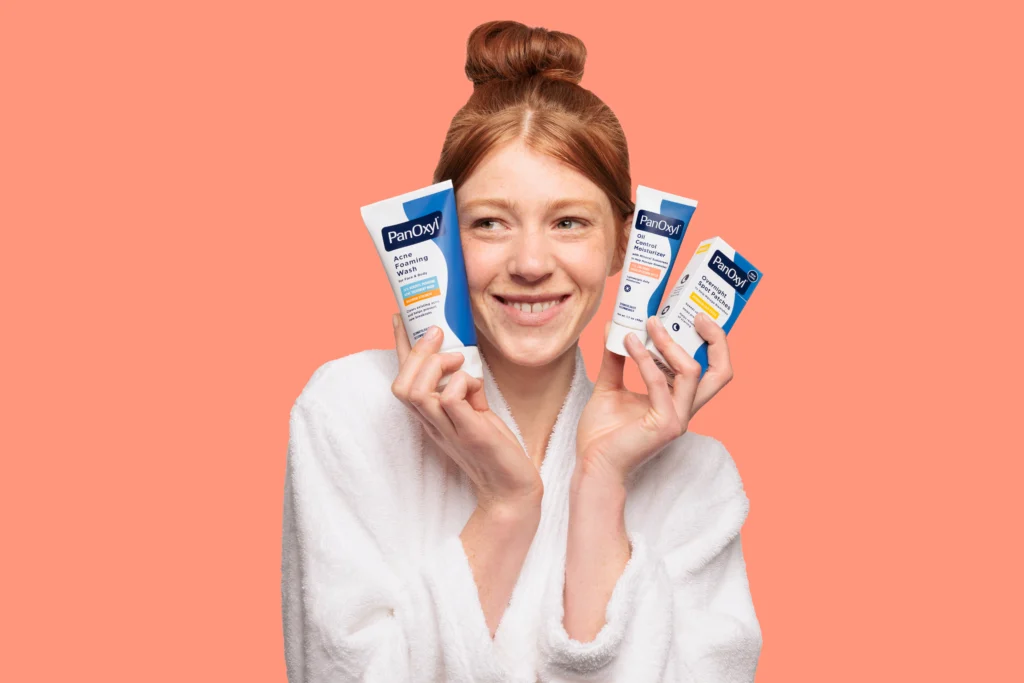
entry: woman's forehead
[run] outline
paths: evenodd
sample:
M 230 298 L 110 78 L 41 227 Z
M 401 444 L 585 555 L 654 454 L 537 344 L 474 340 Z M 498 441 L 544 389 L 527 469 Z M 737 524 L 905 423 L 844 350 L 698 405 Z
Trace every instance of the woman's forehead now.
M 500 147 L 485 156 L 456 192 L 460 212 L 483 207 L 504 209 L 509 211 L 542 210 L 550 211 L 575 205 L 596 211 L 611 210 L 611 203 L 602 189 L 577 170 L 551 156 L 537 151 L 521 143 L 510 143 Z

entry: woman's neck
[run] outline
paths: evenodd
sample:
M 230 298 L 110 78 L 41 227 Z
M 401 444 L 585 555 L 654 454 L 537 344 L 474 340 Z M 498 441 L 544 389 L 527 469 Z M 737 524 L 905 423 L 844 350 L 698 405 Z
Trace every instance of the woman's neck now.
M 543 460 L 549 438 L 560 410 L 568 394 L 576 365 L 577 345 L 573 344 L 567 351 L 547 365 L 534 367 L 518 365 L 510 362 L 483 337 L 478 337 L 479 347 L 523 437 L 530 458 L 539 469 Z

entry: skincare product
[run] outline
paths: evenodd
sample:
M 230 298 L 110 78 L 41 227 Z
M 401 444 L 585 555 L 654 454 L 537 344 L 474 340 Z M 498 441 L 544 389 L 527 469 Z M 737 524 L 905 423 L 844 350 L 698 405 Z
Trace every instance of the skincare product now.
M 659 318 L 674 340 L 702 366 L 702 375 L 708 369 L 707 344 L 694 328 L 694 317 L 701 310 L 728 333 L 762 277 L 762 273 L 720 237 L 713 237 L 700 243 L 691 259 L 659 312 Z M 645 344 L 659 366 L 672 381 L 674 374 L 651 339 Z
M 440 352 L 460 352 L 466 359 L 459 368 L 475 378 L 482 378 L 483 374 L 471 309 L 452 182 L 448 180 L 428 187 L 362 207 L 361 214 L 389 279 L 411 344 L 415 344 L 433 324 L 443 329 L 444 337 Z M 446 386 L 450 375 L 441 378 L 438 388 Z
M 631 332 L 636 333 L 642 343 L 647 341 L 646 320 L 657 312 L 681 242 L 697 205 L 697 201 L 652 189 L 641 185 L 637 189 L 633 224 L 631 228 L 611 326 L 606 344 L 606 349 L 623 356 L 629 355 L 624 345 L 624 338 Z

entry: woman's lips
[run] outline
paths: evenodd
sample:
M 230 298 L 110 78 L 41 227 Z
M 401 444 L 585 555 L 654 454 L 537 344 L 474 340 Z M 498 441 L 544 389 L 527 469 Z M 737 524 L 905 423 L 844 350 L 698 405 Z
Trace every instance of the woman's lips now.
M 529 312 L 522 311 L 497 296 L 493 297 L 496 302 L 507 317 L 517 324 L 527 326 L 537 326 L 544 325 L 558 315 L 565 307 L 565 305 L 571 295 L 564 295 L 561 299 L 544 310 L 539 312 Z

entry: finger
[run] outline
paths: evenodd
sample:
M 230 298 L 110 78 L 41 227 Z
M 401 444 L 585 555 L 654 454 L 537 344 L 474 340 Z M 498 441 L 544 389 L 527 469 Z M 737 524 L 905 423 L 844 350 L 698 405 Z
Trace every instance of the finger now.
M 483 379 L 470 376 L 464 371 L 460 371 L 455 374 L 461 373 L 466 375 L 467 387 L 468 387 L 466 400 L 474 410 L 481 412 L 489 410 L 489 406 L 487 400 L 485 392 Z
M 695 328 L 698 332 L 707 342 L 708 367 L 697 388 L 692 411 L 694 413 L 723 388 L 733 378 L 733 370 L 728 345 L 726 331 L 705 314 L 700 312 L 695 318 Z
M 439 401 L 441 406 L 454 426 L 455 433 L 462 438 L 467 438 L 479 434 L 483 418 L 467 399 L 470 395 L 473 378 L 463 371 L 459 371 L 454 373 L 445 388 L 441 393 Z
M 408 400 L 408 396 L 414 382 L 418 376 L 420 368 L 425 359 L 437 352 L 441 346 L 443 338 L 443 332 L 438 326 L 431 326 L 426 333 L 410 349 L 400 367 L 398 375 L 392 386 L 393 391 L 401 400 Z
M 446 440 L 445 436 L 431 423 L 427 419 L 417 412 L 416 413 L 417 419 L 424 429 L 438 445 L 442 445 Z
M 672 384 L 673 402 L 678 416 L 684 424 L 688 423 L 693 411 L 692 406 L 700 377 L 701 369 L 700 363 L 693 359 L 671 336 L 659 319 L 653 316 L 648 321 L 648 332 L 656 347 L 675 375 Z
M 648 390 L 648 397 L 655 414 L 664 419 L 676 417 L 675 405 L 664 374 L 656 365 L 651 354 L 646 348 L 635 333 L 631 332 L 626 335 L 624 343 L 629 354 L 637 364 L 642 378 Z
M 595 383 L 595 389 L 610 390 L 616 390 L 624 388 L 623 378 L 625 363 L 625 357 L 604 348 L 601 365 Z M 611 320 L 605 326 L 605 343 L 606 345 L 611 325 Z
M 455 434 L 455 429 L 453 423 L 440 405 L 440 394 L 437 390 L 437 385 L 442 376 L 454 371 L 465 362 L 464 355 L 457 353 L 435 353 L 425 360 L 422 364 L 419 372 L 411 387 L 408 402 L 415 408 L 444 434 Z
M 400 368 L 403 365 L 411 347 L 409 341 L 408 335 L 400 313 L 394 313 L 392 317 L 396 347 L 398 355 Z

